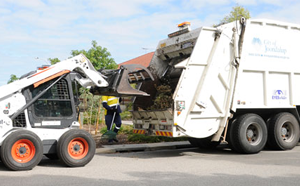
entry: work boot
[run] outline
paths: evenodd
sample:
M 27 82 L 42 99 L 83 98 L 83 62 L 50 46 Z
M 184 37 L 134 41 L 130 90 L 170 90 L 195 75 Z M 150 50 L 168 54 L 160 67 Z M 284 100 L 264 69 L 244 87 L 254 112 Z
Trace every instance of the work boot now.
M 109 139 L 108 142 L 108 144 L 113 144 L 113 139 Z
M 117 135 L 118 131 L 120 130 L 115 127 L 114 130 L 114 131 Z

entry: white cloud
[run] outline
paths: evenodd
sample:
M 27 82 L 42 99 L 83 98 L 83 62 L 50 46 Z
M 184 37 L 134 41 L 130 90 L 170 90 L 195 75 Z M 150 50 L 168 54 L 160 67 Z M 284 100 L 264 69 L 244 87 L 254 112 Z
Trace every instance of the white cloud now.
M 109 17 L 125 17 L 143 13 L 145 12 L 143 10 L 138 8 L 139 4 L 138 4 L 133 1 L 124 1 L 116 0 L 114 1 L 95 1 L 93 4 L 96 10 L 97 8 L 101 14 L 103 14 Z
M 198 10 L 200 9 L 204 9 L 211 6 L 218 7 L 230 4 L 230 0 L 200 0 L 202 1 L 196 0 L 186 0 L 188 1 L 184 1 L 183 6 L 187 9 L 194 10 L 194 9 Z M 215 10 L 216 12 L 216 9 Z
M 45 7 L 45 5 L 42 1 L 38 0 L 25 0 L 27 1 L 21 0 L 3 0 L 4 2 L 12 4 L 15 6 L 16 6 L 24 8 L 36 9 L 40 9 Z
M 0 8 L 0 14 L 10 14 L 11 12 L 11 10 L 2 8 Z
M 111 1 L 101 0 L 93 0 L 89 1 L 88 5 L 93 11 L 94 17 L 97 18 L 111 18 L 109 19 L 116 18 L 127 18 L 132 16 L 141 15 L 147 14 L 147 8 L 151 8 L 156 7 L 154 8 L 169 7 L 165 10 L 168 11 L 168 9 L 172 8 L 172 0 L 142 0 L 144 1 L 136 0 L 130 0 L 126 1 L 122 0 L 115 0 Z
M 258 13 L 258 14 L 252 17 L 256 18 L 265 18 L 270 19 L 283 21 L 293 23 L 300 24 L 300 13 L 299 15 L 300 2 L 295 3 L 294 2 L 292 6 L 288 1 L 285 3 L 280 2 L 283 4 L 281 8 L 275 9 L 269 11 L 263 12 Z
M 257 0 L 257 4 L 260 3 L 265 3 L 271 5 L 282 6 L 289 1 L 287 0 L 261 0 L 259 1 Z
M 240 5 L 245 6 L 251 5 L 256 6 L 260 6 L 261 8 L 263 4 L 271 5 L 281 7 L 281 6 L 285 6 L 287 4 L 291 2 L 291 3 L 295 3 L 295 1 L 293 0 L 236 0 L 231 2 L 234 2 Z
M 103 0 L 76 0 L 76 4 L 73 0 L 49 0 L 45 1 L 39 0 L 0 0 L 0 34 L 4 37 L 0 37 L 0 54 L 5 57 L 0 59 L 0 65 L 1 69 L 11 69 L 5 70 L 8 80 L 9 74 L 18 73 L 23 74 L 36 68 L 35 67 L 42 62 L 34 60 L 35 56 L 44 59 L 57 57 L 63 59 L 70 57 L 70 51 L 84 49 L 88 50 L 91 46 L 91 41 L 96 40 L 100 46 L 106 47 L 110 51 L 117 62 L 122 62 L 146 53 L 140 48 L 155 48 L 159 40 L 166 38 L 168 33 L 177 30 L 177 24 L 186 21 L 192 21 L 192 28 L 197 28 L 201 26 L 209 26 L 219 23 L 220 20 L 231 11 L 232 7 L 237 3 L 248 9 L 253 17 L 276 19 L 299 23 L 300 17 L 298 12 L 300 8 L 300 4 L 292 0 L 234 0 L 187 0 L 183 1 L 177 0 L 115 0 L 111 1 Z M 25 67 L 17 70 L 11 67 L 11 64 Z M 0 81 L 1 81 L 4 73 L 1 74 Z
M 236 0 L 236 3 L 239 5 L 245 6 L 250 5 L 256 5 L 257 4 L 257 0 Z

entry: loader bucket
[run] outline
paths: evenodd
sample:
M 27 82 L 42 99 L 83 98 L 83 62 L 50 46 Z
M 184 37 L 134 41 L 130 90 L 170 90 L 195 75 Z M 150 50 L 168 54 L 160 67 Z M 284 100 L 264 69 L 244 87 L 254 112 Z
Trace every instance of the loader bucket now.
M 100 70 L 99 72 L 106 77 L 107 82 L 109 83 L 109 87 L 92 87 L 90 90 L 91 93 L 95 95 L 100 95 L 115 96 L 119 97 L 126 96 L 148 96 L 150 95 L 145 92 L 141 91 L 132 87 L 132 84 L 136 84 L 135 87 L 141 87 L 137 85 L 139 85 L 143 82 L 145 81 L 152 80 L 153 82 L 154 79 L 151 73 L 148 69 L 141 65 L 135 64 L 132 64 L 128 65 L 123 65 L 119 68 L 121 69 L 113 70 Z

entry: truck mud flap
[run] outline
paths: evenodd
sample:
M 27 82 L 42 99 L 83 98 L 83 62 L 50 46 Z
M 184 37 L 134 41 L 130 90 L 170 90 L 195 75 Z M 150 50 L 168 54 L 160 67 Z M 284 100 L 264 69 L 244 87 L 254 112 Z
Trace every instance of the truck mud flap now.
M 105 78 L 109 84 L 109 86 L 104 88 L 102 87 L 92 87 L 90 90 L 91 93 L 95 95 L 104 95 L 121 97 L 124 96 L 148 96 L 150 95 L 145 92 L 141 91 L 132 87 L 131 84 L 135 84 L 138 85 L 143 82 L 146 81 L 151 80 L 153 81 L 154 79 L 151 73 L 148 69 L 141 65 L 135 64 L 131 64 L 129 65 L 123 65 L 119 68 L 121 69 L 113 70 L 100 70 L 100 73 L 105 76 Z M 137 86 L 135 87 L 139 87 L 141 86 Z

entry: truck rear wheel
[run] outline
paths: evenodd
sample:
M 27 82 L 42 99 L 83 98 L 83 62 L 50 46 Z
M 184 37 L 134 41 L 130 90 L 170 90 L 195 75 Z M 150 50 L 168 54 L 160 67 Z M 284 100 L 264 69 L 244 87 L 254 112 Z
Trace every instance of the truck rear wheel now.
M 233 119 L 235 120 L 231 120 L 228 127 L 229 134 L 228 135 L 228 139 L 227 137 L 228 144 L 231 149 L 236 152 L 241 153 L 241 150 L 237 148 L 237 144 L 236 146 L 234 139 L 233 141 L 233 135 L 232 137 L 233 132 L 232 129 L 236 127 L 234 126 L 236 123 L 237 119 Z
M 62 162 L 68 166 L 73 167 L 79 167 L 84 166 L 91 161 L 94 156 L 96 147 L 95 141 L 89 133 L 83 130 L 75 129 L 73 129 L 68 131 L 62 135 L 58 142 L 57 149 L 57 154 L 59 158 Z
M 24 130 L 20 130 L 10 134 L 4 141 L 1 148 L 1 158 L 6 167 L 12 170 L 18 171 L 25 170 L 29 170 L 36 166 L 41 160 L 43 155 L 43 148 L 42 143 L 40 139 L 37 135 L 30 131 Z
M 263 119 L 259 116 L 255 114 L 246 114 L 237 118 L 237 119 L 231 127 L 230 141 L 234 147 L 238 152 L 248 154 L 252 154 L 260 152 L 264 147 L 267 141 L 267 128 L 265 123 Z
M 297 144 L 299 140 L 300 133 L 299 128 L 299 124 L 297 120 L 294 115 L 290 114 L 291 113 L 283 112 L 285 113 L 280 113 L 272 117 L 268 123 L 268 135 L 269 133 L 268 140 L 268 144 L 270 148 L 278 150 L 288 150 L 294 148 Z

